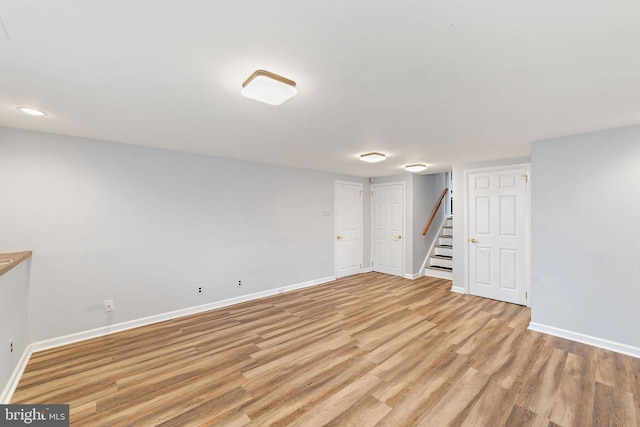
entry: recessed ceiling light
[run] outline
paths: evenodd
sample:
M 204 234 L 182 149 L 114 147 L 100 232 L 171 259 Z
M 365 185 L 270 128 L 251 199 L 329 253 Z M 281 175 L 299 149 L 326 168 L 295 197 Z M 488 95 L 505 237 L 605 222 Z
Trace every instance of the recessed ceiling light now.
M 426 170 L 427 168 L 428 167 L 424 164 L 413 164 L 409 165 L 406 165 L 404 169 L 410 172 L 421 172 Z
M 365 162 L 374 163 L 382 161 L 386 159 L 386 155 L 381 153 L 375 152 L 371 152 L 371 153 L 360 154 L 360 159 Z
M 256 70 L 243 84 L 242 95 L 248 98 L 272 105 L 279 105 L 297 94 L 296 83 L 293 81 L 265 70 Z
M 35 109 L 27 107 L 17 107 L 17 109 L 24 113 L 35 116 L 46 116 L 47 114 L 45 112 Z

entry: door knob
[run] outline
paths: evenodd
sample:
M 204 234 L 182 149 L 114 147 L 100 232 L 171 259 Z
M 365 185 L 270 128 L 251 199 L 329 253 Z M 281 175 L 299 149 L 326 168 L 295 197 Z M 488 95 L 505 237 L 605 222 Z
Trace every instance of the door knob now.
M 403 237 L 401 235 L 397 235 L 395 236 L 397 239 L 401 239 Z
M 472 243 L 476 243 L 479 241 L 474 238 L 471 238 L 469 241 Z
M 343 238 L 343 236 L 342 235 L 338 235 L 336 238 L 339 240 Z

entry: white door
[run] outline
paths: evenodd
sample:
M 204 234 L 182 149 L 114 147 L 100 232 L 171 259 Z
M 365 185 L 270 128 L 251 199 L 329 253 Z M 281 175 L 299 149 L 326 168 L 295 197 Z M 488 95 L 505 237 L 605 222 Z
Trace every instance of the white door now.
M 475 295 L 518 304 L 526 305 L 527 274 L 528 204 L 528 166 L 474 172 L 468 174 L 468 214 L 469 292 Z
M 341 277 L 361 273 L 362 264 L 362 184 L 357 183 L 335 182 L 334 190 L 335 234 L 336 277 Z
M 403 275 L 403 229 L 404 207 L 404 186 L 400 184 L 391 184 L 387 185 L 372 185 L 372 214 L 373 270 L 378 272 L 401 276 Z

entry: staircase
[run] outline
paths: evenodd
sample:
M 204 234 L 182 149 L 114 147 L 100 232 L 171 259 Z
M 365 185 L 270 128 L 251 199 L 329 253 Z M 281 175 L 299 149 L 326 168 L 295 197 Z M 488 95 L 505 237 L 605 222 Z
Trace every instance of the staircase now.
M 447 218 L 439 231 L 438 235 L 426 262 L 424 273 L 425 276 L 437 277 L 452 280 L 453 258 L 453 222 L 452 218 Z

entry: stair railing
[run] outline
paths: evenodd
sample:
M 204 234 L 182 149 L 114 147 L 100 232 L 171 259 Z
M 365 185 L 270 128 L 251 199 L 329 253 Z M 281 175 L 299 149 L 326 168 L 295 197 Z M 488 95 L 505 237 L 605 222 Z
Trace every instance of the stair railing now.
M 448 191 L 448 188 L 445 188 L 433 212 L 430 218 L 428 223 L 423 232 L 423 235 L 426 235 L 435 218 L 438 211 Z

